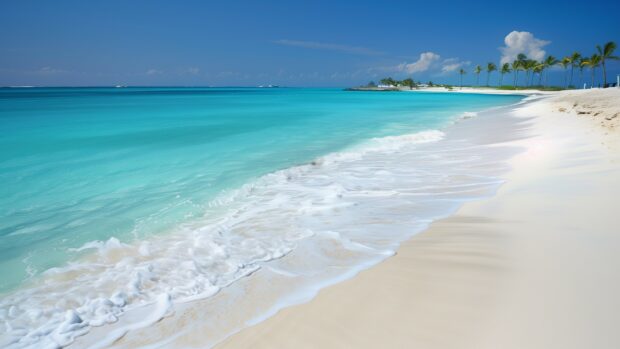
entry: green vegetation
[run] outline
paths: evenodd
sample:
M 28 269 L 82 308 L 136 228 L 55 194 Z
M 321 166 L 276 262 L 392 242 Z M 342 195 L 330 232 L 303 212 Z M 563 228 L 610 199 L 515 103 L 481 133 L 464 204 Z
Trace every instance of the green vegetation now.
M 580 80 L 583 80 L 583 70 L 585 66 L 591 69 L 591 86 L 595 86 L 595 72 L 597 67 L 603 66 L 603 86 L 607 86 L 605 64 L 605 60 L 616 60 L 620 59 L 619 57 L 613 55 L 617 45 L 613 42 L 608 42 L 603 47 L 597 46 L 598 54 L 595 54 L 588 58 L 583 58 L 579 52 L 575 52 L 569 56 L 563 57 L 560 61 L 553 56 L 549 56 L 543 61 L 539 62 L 535 60 L 528 59 L 525 54 L 519 54 L 505 71 L 503 65 L 502 70 L 505 74 L 511 67 L 514 74 L 513 88 L 518 86 L 518 73 L 521 69 L 526 72 L 525 87 L 534 88 L 533 79 L 538 74 L 538 89 L 541 85 L 543 89 L 547 89 L 548 81 L 548 70 L 554 66 L 559 65 L 564 69 L 564 88 L 572 88 L 574 80 L 574 70 L 578 67 L 580 74 Z
M 618 56 L 613 55 L 617 47 L 615 42 L 611 41 L 602 46 L 596 45 L 596 53 L 589 57 L 583 56 L 578 51 L 559 59 L 550 55 L 541 61 L 529 58 L 521 52 L 513 62 L 505 62 L 499 67 L 492 62 L 487 63 L 485 67 L 487 74 L 486 86 L 490 86 L 491 75 L 494 71 L 498 71 L 499 75 L 498 88 L 503 90 L 536 89 L 547 91 L 554 91 L 563 89 L 574 88 L 575 80 L 575 68 L 579 69 L 579 83 L 583 85 L 583 69 L 589 68 L 591 75 L 591 86 L 596 86 L 596 68 L 602 67 L 602 76 L 603 86 L 607 86 L 607 73 L 605 62 L 611 60 L 620 60 Z M 549 70 L 556 66 L 561 66 L 564 71 L 564 82 L 561 87 L 549 87 Z M 402 81 L 397 81 L 391 78 L 381 79 L 381 84 L 389 86 L 407 86 L 412 89 L 417 86 L 412 79 L 406 79 Z M 477 64 L 472 71 L 476 76 L 476 86 L 480 86 L 480 74 L 484 68 Z M 504 75 L 513 73 L 513 81 L 512 86 L 504 85 Z M 459 76 L 459 87 L 463 89 L 463 76 L 468 73 L 462 68 L 458 70 Z M 519 83 L 519 71 L 524 71 L 525 80 L 521 87 Z M 433 86 L 431 81 L 428 86 Z
M 574 52 L 569 58 L 571 66 L 571 70 L 570 74 L 569 85 L 570 87 L 572 85 L 574 72 L 574 68 L 579 65 L 581 57 L 581 54 L 577 52 Z
M 380 80 L 380 84 L 385 86 L 398 87 L 402 86 L 407 87 L 411 89 L 415 88 L 417 85 L 415 81 L 411 78 L 408 78 L 400 81 L 394 79 L 390 77 L 388 77 Z M 377 86 L 373 86 L 371 87 L 375 87 Z
M 558 64 L 558 60 L 553 56 L 550 55 L 545 59 L 544 64 L 545 68 L 548 69 L 552 67 L 553 66 Z M 545 76 L 545 82 L 544 86 L 546 86 L 548 82 L 548 71 L 547 69 L 547 73 Z
M 501 86 L 503 81 L 503 77 L 504 75 L 509 73 L 512 71 L 509 63 L 504 63 L 501 68 L 500 73 L 499 86 Z
M 620 60 L 614 53 L 617 47 L 616 43 L 609 41 L 604 46 L 596 45 L 596 53 L 588 57 L 576 52 L 559 60 L 551 54 L 541 61 L 528 58 L 524 53 L 519 54 L 513 62 L 505 62 L 499 67 L 493 62 L 486 63 L 486 86 L 490 86 L 491 74 L 497 70 L 499 74 L 498 89 L 505 90 L 536 89 L 547 91 L 554 91 L 563 89 L 574 88 L 575 68 L 579 69 L 579 81 L 583 83 L 583 70 L 589 67 L 591 74 L 591 86 L 595 86 L 596 80 L 596 69 L 602 66 L 602 76 L 603 86 L 607 87 L 606 70 L 606 61 L 613 60 Z M 548 76 L 549 72 L 555 66 L 563 67 L 564 81 L 562 88 L 549 86 Z M 395 87 L 402 87 L 417 88 L 418 84 L 411 77 L 400 81 L 388 77 L 380 80 L 381 85 Z M 479 80 L 483 67 L 477 64 L 472 72 L 476 75 L 476 86 L 480 86 Z M 513 72 L 513 86 L 504 85 L 504 76 Z M 459 88 L 463 87 L 463 77 L 467 72 L 461 67 L 458 71 L 460 77 Z M 524 85 L 519 86 L 519 71 L 524 71 L 525 77 Z M 427 86 L 442 86 L 452 90 L 451 85 L 437 85 L 429 81 Z M 374 82 L 370 82 L 366 87 L 375 87 Z M 534 82 L 537 77 L 537 83 Z
M 583 60 L 581 64 L 590 68 L 591 72 L 591 86 L 594 86 L 595 82 L 595 71 L 598 66 L 600 66 L 602 60 L 601 56 L 597 54 L 593 54 L 590 58 Z
M 403 80 L 400 83 L 400 85 L 407 87 L 410 87 L 408 88 L 413 89 L 416 85 L 412 78 L 408 78 Z
M 478 65 L 474 68 L 474 72 L 476 75 L 477 80 L 476 81 L 476 85 L 479 86 L 479 75 L 482 69 L 480 65 Z
M 489 81 L 490 75 L 493 71 L 497 70 L 497 66 L 494 63 L 490 62 L 488 63 L 487 64 L 487 77 L 486 86 L 489 86 Z
M 566 56 L 568 57 L 564 57 L 559 63 L 559 64 L 564 70 L 564 85 L 566 86 L 568 85 L 567 76 L 567 69 L 571 64 L 570 57 Z
M 600 45 L 597 46 L 598 55 L 602 58 L 600 59 L 603 69 L 603 83 L 605 87 L 607 84 L 606 75 L 606 71 L 605 60 L 616 60 L 620 59 L 618 56 L 613 56 L 613 52 L 614 52 L 617 46 L 616 46 L 615 42 L 607 42 L 602 49 Z
M 399 82 L 395 80 L 390 77 L 388 77 L 380 80 L 380 84 L 388 86 L 398 86 Z

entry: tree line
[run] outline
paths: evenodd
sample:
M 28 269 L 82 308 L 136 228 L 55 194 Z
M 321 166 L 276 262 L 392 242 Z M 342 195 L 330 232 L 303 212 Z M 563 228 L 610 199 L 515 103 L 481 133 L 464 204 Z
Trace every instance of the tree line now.
M 534 86 L 534 80 L 538 78 L 537 85 L 539 86 L 548 87 L 548 74 L 550 69 L 555 66 L 559 66 L 563 68 L 564 72 L 564 88 L 574 87 L 573 83 L 574 79 L 575 70 L 578 70 L 580 81 L 583 81 L 583 77 L 584 69 L 589 68 L 591 75 L 591 86 L 595 87 L 595 77 L 597 68 L 602 68 L 602 74 L 603 86 L 607 87 L 606 70 L 606 61 L 613 60 L 619 60 L 620 57 L 614 56 L 614 52 L 617 47 L 615 42 L 611 41 L 602 46 L 596 45 L 596 52 L 589 56 L 584 56 L 577 52 L 559 59 L 551 55 L 540 61 L 528 58 L 525 54 L 521 53 L 517 57 L 512 63 L 505 62 L 498 67 L 495 63 L 489 62 L 484 69 L 481 65 L 476 65 L 472 71 L 476 76 L 476 85 L 480 87 L 480 75 L 485 69 L 486 73 L 486 86 L 489 86 L 492 72 L 498 71 L 499 77 L 498 85 L 503 86 L 504 75 L 512 73 L 513 75 L 512 85 L 515 89 L 518 85 L 520 71 L 525 75 L 525 81 L 524 86 Z M 388 86 L 403 86 L 412 88 L 416 87 L 416 83 L 410 78 L 400 81 L 389 78 L 380 79 L 380 84 Z M 466 69 L 460 68 L 458 72 L 460 76 L 460 86 L 463 87 L 463 78 L 467 73 Z M 375 85 L 372 81 L 369 85 Z
M 558 66 L 564 68 L 564 88 L 572 87 L 574 78 L 575 69 L 579 70 L 580 80 L 583 81 L 583 72 L 585 68 L 589 68 L 591 73 L 591 86 L 595 86 L 595 74 L 597 68 L 602 67 L 602 72 L 603 86 L 607 86 L 606 71 L 606 61 L 620 59 L 620 57 L 612 55 L 616 48 L 616 43 L 611 41 L 602 46 L 597 45 L 595 53 L 590 56 L 582 56 L 579 52 L 575 52 L 569 55 L 559 59 L 551 55 L 540 61 L 530 59 L 524 54 L 519 54 L 515 60 L 511 63 L 504 63 L 499 68 L 492 62 L 487 63 L 486 68 L 487 76 L 486 85 L 489 86 L 489 81 L 491 74 L 495 71 L 499 71 L 499 86 L 503 86 L 503 79 L 505 74 L 513 73 L 513 86 L 517 87 L 519 72 L 522 71 L 525 75 L 525 86 L 534 86 L 534 78 L 538 77 L 538 86 L 548 86 L 548 73 L 551 67 Z M 478 64 L 473 71 L 476 76 L 476 85 L 479 85 L 479 78 L 483 68 Z M 459 71 L 462 87 L 462 77 L 467 73 L 462 67 Z

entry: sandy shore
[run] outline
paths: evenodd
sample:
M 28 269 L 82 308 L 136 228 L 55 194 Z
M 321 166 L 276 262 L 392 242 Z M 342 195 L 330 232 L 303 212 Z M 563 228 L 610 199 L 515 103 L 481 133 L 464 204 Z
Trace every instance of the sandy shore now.
M 430 229 L 403 244 L 397 255 L 349 280 L 323 290 L 311 302 L 282 310 L 278 314 L 227 339 L 218 348 L 577 348 L 616 348 L 620 342 L 620 332 L 616 329 L 620 320 L 620 280 L 618 276 L 620 261 L 620 235 L 617 204 L 620 197 L 620 149 L 616 146 L 620 134 L 616 129 L 616 110 L 620 110 L 620 89 L 559 92 L 514 112 L 522 120 L 513 132 L 521 136 L 512 143 L 527 149 L 511 160 L 513 170 L 505 176 L 506 182 L 494 197 L 465 204 L 454 216 L 434 223 Z
M 505 95 L 552 95 L 558 93 L 555 91 L 543 91 L 535 89 L 506 90 L 502 90 L 491 87 L 453 87 L 449 89 L 445 87 L 420 87 L 412 89 L 408 87 L 401 87 L 385 88 L 365 88 L 367 87 L 351 88 L 347 90 L 356 91 L 363 91 L 386 92 L 400 91 L 403 92 L 427 92 L 450 93 L 465 93 L 482 94 Z
M 443 87 L 426 87 L 424 88 L 410 90 L 408 89 L 401 89 L 401 91 L 410 92 L 427 92 L 450 93 L 465 93 L 482 94 L 505 95 L 554 95 L 558 93 L 554 91 L 543 91 L 534 89 L 512 90 L 500 90 L 495 88 L 475 87 L 454 87 L 451 91 Z

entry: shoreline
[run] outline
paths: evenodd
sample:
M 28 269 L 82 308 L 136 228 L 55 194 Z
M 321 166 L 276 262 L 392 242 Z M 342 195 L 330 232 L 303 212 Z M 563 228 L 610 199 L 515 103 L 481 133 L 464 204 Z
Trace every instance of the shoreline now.
M 401 160 L 390 159 L 382 159 L 380 163 L 375 164 L 392 172 L 401 168 L 403 164 L 410 167 L 411 163 L 419 165 L 427 171 L 443 176 L 445 174 L 457 177 L 448 181 L 454 186 L 444 188 L 449 192 L 454 190 L 465 195 L 451 197 L 442 191 L 429 191 L 422 189 L 416 194 L 416 183 L 399 182 L 401 187 L 415 189 L 408 194 L 406 190 L 399 194 L 416 195 L 425 193 L 431 197 L 445 197 L 444 200 L 453 201 L 455 206 L 446 213 L 432 217 L 428 222 L 433 224 L 429 227 L 424 221 L 413 221 L 414 225 L 402 226 L 411 231 L 405 239 L 397 241 L 396 245 L 381 250 L 376 256 L 378 260 L 371 259 L 351 268 L 345 273 L 334 274 L 333 271 L 321 278 L 311 277 L 303 283 L 295 278 L 287 281 L 291 276 L 280 262 L 263 268 L 249 274 L 233 287 L 225 286 L 222 292 L 216 294 L 213 298 L 202 299 L 194 297 L 185 301 L 170 303 L 170 297 L 160 299 L 152 306 L 144 307 L 140 310 L 128 312 L 116 323 L 100 327 L 92 327 L 91 334 L 77 338 L 72 347 L 106 348 L 111 347 L 117 348 L 202 347 L 220 346 L 224 347 L 255 346 L 254 339 L 244 342 L 248 336 L 252 337 L 253 331 L 267 331 L 282 340 L 280 332 L 291 332 L 287 330 L 282 330 L 279 325 L 271 325 L 283 315 L 287 322 L 300 320 L 286 316 L 290 312 L 294 312 L 307 307 L 320 309 L 320 313 L 314 318 L 304 316 L 306 311 L 302 311 L 303 321 L 317 321 L 321 325 L 323 314 L 338 308 L 344 299 L 335 300 L 336 304 L 329 304 L 326 309 L 321 304 L 324 294 L 331 294 L 333 289 L 352 291 L 347 288 L 349 283 L 360 283 L 368 272 L 373 274 L 372 285 L 357 284 L 353 290 L 351 300 L 357 300 L 358 304 L 349 304 L 350 308 L 342 311 L 341 323 L 333 326 L 349 327 L 346 316 L 355 317 L 357 311 L 368 313 L 383 312 L 384 308 L 376 309 L 372 306 L 365 308 L 369 298 L 378 306 L 388 307 L 393 306 L 396 313 L 390 315 L 393 321 L 402 322 L 420 321 L 419 327 L 424 328 L 427 319 L 403 318 L 402 311 L 416 302 L 426 308 L 429 304 L 424 304 L 425 294 L 411 298 L 411 294 L 416 294 L 415 284 L 432 270 L 432 274 L 451 276 L 464 268 L 459 264 L 481 264 L 479 260 L 462 260 L 458 249 L 454 250 L 452 246 L 445 250 L 441 249 L 445 241 L 449 245 L 469 245 L 472 238 L 466 235 L 472 234 L 478 247 L 488 245 L 481 250 L 465 251 L 466 255 L 485 256 L 496 261 L 490 264 L 491 269 L 501 269 L 505 267 L 503 260 L 505 246 L 491 246 L 495 238 L 489 238 L 494 233 L 491 229 L 485 234 L 486 238 L 476 240 L 476 236 L 480 235 L 478 229 L 482 231 L 486 229 L 484 224 L 488 218 L 486 212 L 478 212 L 464 217 L 460 216 L 465 207 L 480 202 L 492 201 L 503 190 L 498 181 L 507 181 L 514 176 L 515 170 L 501 169 L 509 158 L 512 168 L 519 169 L 512 163 L 520 156 L 517 148 L 528 153 L 533 149 L 539 152 L 541 145 L 544 149 L 549 142 L 553 143 L 559 140 L 568 144 L 562 137 L 569 138 L 576 129 L 587 130 L 587 135 L 581 135 L 569 149 L 596 144 L 596 151 L 612 151 L 618 143 L 613 143 L 617 138 L 613 123 L 602 128 L 587 119 L 604 118 L 617 123 L 618 104 L 605 105 L 607 97 L 602 98 L 599 92 L 593 91 L 598 96 L 579 102 L 579 109 L 572 99 L 585 97 L 580 95 L 558 94 L 554 96 L 544 96 L 532 95 L 513 105 L 494 107 L 479 113 L 463 113 L 460 118 L 453 121 L 455 125 L 442 128 L 440 140 L 447 137 L 448 143 L 436 147 L 423 145 L 407 156 L 401 155 Z M 457 166 L 456 171 L 436 172 L 437 168 L 425 166 L 415 153 L 436 152 L 438 162 L 452 158 L 461 161 L 472 161 L 471 166 L 461 168 Z M 448 285 L 444 288 L 458 292 L 442 300 L 441 304 L 451 304 L 453 308 L 460 308 L 465 304 L 472 303 L 471 299 L 463 299 L 463 294 L 476 294 L 476 290 Z M 305 339 L 297 334 L 287 337 L 286 341 L 302 339 L 317 346 L 340 346 L 330 341 L 353 343 L 362 347 L 364 343 L 356 343 L 354 339 L 327 331 L 325 335 L 334 335 L 325 342 L 314 343 L 314 338 Z M 431 251 L 425 250 L 425 242 L 420 247 L 418 241 L 430 241 L 433 248 L 440 247 L 441 255 L 437 258 L 444 266 L 439 269 L 423 260 Z M 413 265 L 415 276 L 420 272 L 420 277 L 414 277 L 416 283 L 395 286 L 394 281 L 398 282 L 412 267 L 411 262 L 422 258 L 422 267 Z M 387 287 L 393 294 L 387 294 L 381 289 L 373 291 L 378 297 L 371 295 L 365 300 L 359 298 L 359 292 L 366 292 L 379 284 Z M 469 183 L 455 178 L 462 176 L 482 176 L 486 181 L 471 182 L 475 188 L 463 190 Z M 476 271 L 466 279 L 475 280 L 481 285 L 488 281 L 489 275 Z M 405 222 L 399 222 L 389 211 L 381 213 L 377 217 L 393 217 L 385 220 L 397 229 Z M 458 317 L 453 318 L 459 320 L 451 331 L 459 332 L 467 328 L 464 323 L 476 323 L 469 320 L 465 321 Z M 382 266 L 393 261 L 398 261 L 396 274 L 386 273 Z M 420 206 L 398 206 L 394 209 L 415 215 Z M 327 239 L 340 241 L 346 249 L 346 236 L 342 242 L 336 227 L 336 235 L 319 235 L 320 239 Z M 483 297 L 476 295 L 476 299 L 484 298 L 489 300 L 503 292 L 491 292 Z M 577 158 L 580 163 L 590 158 L 573 154 L 561 160 Z M 416 338 L 402 337 L 403 342 L 394 344 L 402 347 Z M 362 220 L 356 225 L 365 226 L 364 230 L 372 232 L 377 229 L 367 225 Z M 282 344 L 274 341 L 262 343 L 266 347 L 278 347 Z M 415 134 L 416 139 L 421 136 L 422 144 L 427 137 L 436 138 L 437 134 L 427 135 Z M 404 256 L 414 243 L 414 253 L 403 261 Z M 478 157 L 484 154 L 481 161 L 473 161 L 469 157 L 470 152 Z M 301 253 L 293 259 L 294 263 L 308 263 L 298 258 L 306 254 Z M 455 152 L 454 144 L 460 144 L 460 148 L 470 149 L 463 152 Z M 575 114 L 565 121 L 558 119 L 558 115 L 565 116 L 565 114 Z M 490 280 L 505 279 L 505 275 L 494 275 Z M 540 145 L 536 139 L 543 136 L 549 138 Z M 515 108 L 519 109 L 518 115 L 506 116 Z M 399 137 L 388 137 L 382 141 L 394 142 Z M 303 346 L 298 343 L 288 342 L 284 346 Z M 496 282 L 492 282 L 484 289 L 492 290 Z M 451 151 L 451 156 L 443 157 L 439 154 Z M 381 180 L 381 176 L 370 177 L 375 178 L 371 184 Z M 336 249 L 331 252 L 338 255 L 344 252 Z M 556 120 L 550 121 L 549 113 L 553 113 Z M 573 108 L 557 107 L 569 103 Z M 252 297 L 244 297 L 247 291 L 251 291 Z M 364 327 L 360 332 L 364 333 L 372 330 Z M 441 228 L 446 221 L 450 229 Z M 434 347 L 427 343 L 421 343 L 422 346 Z M 380 231 L 376 231 L 375 236 L 382 236 Z M 436 295 L 442 294 L 441 290 L 435 290 Z M 556 122 L 566 125 L 550 125 Z M 220 337 L 215 336 L 211 334 L 219 332 Z M 442 233 L 431 232 L 444 229 Z M 614 171 L 617 167 L 613 167 L 607 171 Z M 387 190 L 391 186 L 380 186 Z M 349 258 L 345 254 L 338 258 Z M 390 319 L 384 319 L 385 323 L 390 323 Z M 322 332 L 326 329 L 317 329 L 313 330 Z M 374 272 L 375 268 L 384 272 Z M 538 113 L 545 116 L 532 116 Z M 427 238 L 428 234 L 432 234 L 431 239 Z M 348 294 L 344 296 L 345 300 L 349 298 Z M 393 337 L 392 333 L 388 333 L 388 337 Z M 386 340 L 380 336 L 376 339 Z M 469 328 L 466 333 L 474 330 Z M 360 251 L 358 246 L 354 250 Z M 309 165 L 316 166 L 314 162 Z M 264 334 L 257 335 L 262 338 Z M 266 309 L 265 304 L 270 305 Z M 435 236 L 440 233 L 441 237 Z M 588 154 L 594 150 L 590 149 Z M 363 247 L 365 242 L 361 241 Z M 456 256 L 451 254 L 457 252 Z M 391 258 L 395 253 L 396 257 Z
M 527 149 L 509 161 L 513 169 L 504 177 L 506 182 L 493 197 L 466 203 L 452 216 L 435 222 L 424 232 L 403 243 L 395 256 L 349 280 L 323 290 L 310 302 L 285 309 L 266 321 L 245 329 L 221 343 L 217 348 L 351 347 L 370 348 L 378 346 L 440 348 L 547 348 L 551 347 L 580 348 L 588 346 L 611 348 L 620 338 L 612 328 L 619 320 L 620 303 L 616 299 L 620 284 L 613 276 L 620 252 L 620 236 L 614 230 L 614 199 L 620 195 L 620 186 L 617 181 L 620 171 L 616 132 L 577 115 L 566 116 L 553 110 L 563 100 L 601 92 L 593 91 L 571 96 L 564 94 L 531 102 L 519 108 L 514 117 L 522 118 L 527 127 L 513 132 L 528 134 L 512 143 Z
M 474 167 L 488 156 L 500 156 L 497 150 L 468 147 L 468 139 L 448 140 L 442 130 L 468 124 L 459 120 L 474 118 L 477 111 L 517 102 L 519 97 L 484 97 L 461 98 L 402 95 L 409 111 L 418 101 L 438 99 L 450 101 L 447 105 L 430 106 L 428 112 L 423 108 L 414 113 L 420 120 L 403 111 L 391 119 L 413 124 L 410 130 L 377 132 L 376 137 L 364 137 L 359 143 L 265 175 L 215 200 L 216 207 L 205 220 L 197 219 L 192 226 L 180 226 L 178 231 L 143 240 L 125 241 L 115 238 L 74 245 L 77 252 L 90 248 L 77 262 L 53 271 L 48 282 L 35 283 L 5 297 L 2 306 L 6 309 L 15 304 L 24 304 L 10 309 L 9 325 L 19 324 L 0 336 L 0 342 L 15 348 L 34 344 L 66 346 L 75 340 L 73 347 L 103 347 L 110 344 L 136 347 L 141 339 L 150 338 L 150 343 L 166 341 L 183 332 L 197 331 L 209 340 L 200 342 L 201 347 L 219 342 L 227 335 L 245 326 L 239 322 L 258 322 L 283 307 L 307 301 L 321 288 L 343 280 L 393 254 L 400 242 L 425 229 L 430 221 L 451 214 L 465 200 L 484 195 L 498 185 L 496 174 Z M 174 325 L 178 320 L 192 318 L 186 326 Z M 34 313 L 31 309 L 54 309 L 48 313 Z M 60 303 L 63 299 L 75 300 L 77 305 Z M 83 282 L 71 284 L 77 277 Z M 196 308 L 200 313 L 187 314 Z
M 545 91 L 534 89 L 512 90 L 502 90 L 493 88 L 477 87 L 465 87 L 461 88 L 455 87 L 451 90 L 449 90 L 443 87 L 429 87 L 425 88 L 410 90 L 402 90 L 405 92 L 414 92 L 437 93 L 453 93 L 476 94 L 505 95 L 522 95 L 526 96 L 537 95 L 555 95 L 560 91 Z
M 439 144 L 424 141 L 414 147 L 414 153 L 405 152 L 399 155 L 378 158 L 386 170 L 402 172 L 401 167 L 411 168 L 410 162 L 416 159 L 426 161 L 415 154 L 428 154 L 435 164 L 417 163 L 425 169 L 422 173 L 437 173 L 436 178 L 441 179 L 448 169 L 437 172 L 438 166 L 444 166 L 441 158 L 450 161 L 457 171 L 454 179 L 446 179 L 445 185 L 449 185 L 445 193 L 437 186 L 438 195 L 433 195 L 433 181 L 428 181 L 430 192 L 423 188 L 416 190 L 416 186 L 399 180 L 403 188 L 411 188 L 410 194 L 405 190 L 403 198 L 410 197 L 415 202 L 398 204 L 400 210 L 408 216 L 424 218 L 406 223 L 400 221 L 397 215 L 383 211 L 381 201 L 374 200 L 372 204 L 378 212 L 368 212 L 370 217 L 359 220 L 354 226 L 363 226 L 365 230 L 377 231 L 383 219 L 388 226 L 383 227 L 385 246 L 376 257 L 352 268 L 346 267 L 345 275 L 338 271 L 335 278 L 331 277 L 335 270 L 341 269 L 338 264 L 330 266 L 323 274 L 301 278 L 282 278 L 281 271 L 273 272 L 284 266 L 289 256 L 275 263 L 275 268 L 266 266 L 250 276 L 237 281 L 233 287 L 223 289 L 213 297 L 189 303 L 175 304 L 174 312 L 168 314 L 159 322 L 141 329 L 137 329 L 118 337 L 118 341 L 103 339 L 115 348 L 154 347 L 210 347 L 248 326 L 261 323 L 283 309 L 311 301 L 319 291 L 355 277 L 360 272 L 378 265 L 392 254 L 394 249 L 413 235 L 426 229 L 430 221 L 449 216 L 463 203 L 475 198 L 491 196 L 497 188 L 497 171 L 505 171 L 503 167 L 485 165 L 483 160 L 477 160 L 482 154 L 488 154 L 481 158 L 493 163 L 493 159 L 506 159 L 514 150 L 503 148 L 491 149 L 475 142 L 470 144 L 471 133 L 475 128 L 466 125 L 475 124 L 479 117 L 472 118 L 472 113 L 467 112 L 452 121 L 445 131 L 463 129 L 456 138 L 447 136 L 448 140 L 441 136 Z M 124 327 L 120 321 L 113 325 L 93 329 L 88 336 L 77 338 L 75 343 L 76 347 L 88 347 L 97 343 L 110 332 L 119 333 Z M 344 257 L 368 243 L 375 245 L 359 236 L 352 251 L 343 251 L 338 245 L 330 247 L 331 253 Z M 423 140 L 440 132 L 435 130 L 401 136 L 409 143 L 419 137 Z M 301 257 L 312 256 L 315 252 L 300 247 L 300 252 L 292 257 L 293 263 L 310 263 Z M 418 195 L 432 195 L 440 198 L 429 200 L 427 209 L 416 204 Z M 400 142 L 400 136 L 382 139 L 389 148 L 392 142 Z M 401 229 L 407 229 L 403 240 L 391 241 Z M 383 196 L 389 191 L 390 185 L 385 185 L 379 194 Z M 372 175 L 372 187 L 383 176 Z M 510 106 L 491 107 L 488 112 L 494 111 L 498 108 L 510 108 Z M 350 212 L 342 215 L 349 217 L 348 221 L 356 216 Z M 371 225 L 361 224 L 369 219 L 376 220 Z M 435 152 L 448 154 L 437 159 Z M 392 200 L 382 204 L 393 205 L 397 203 Z M 319 229 L 317 238 L 322 239 L 323 233 Z M 472 156 L 472 163 L 462 162 Z M 413 175 L 411 179 L 415 181 L 420 175 Z M 226 307 L 228 303 L 234 303 L 235 307 Z M 136 318 L 127 312 L 128 319 Z M 333 228 L 337 232 L 346 227 Z M 436 213 L 424 219 L 431 211 Z M 466 165 L 462 169 L 459 161 Z M 388 221 L 380 217 L 391 217 Z M 386 227 L 395 231 L 390 233 Z M 249 292 L 248 296 L 240 297 Z
M 368 92 L 413 92 L 436 93 L 459 93 L 478 94 L 501 95 L 519 95 L 523 96 L 538 95 L 553 95 L 562 91 L 546 91 L 535 89 L 506 90 L 490 87 L 467 87 L 459 88 L 458 86 L 454 86 L 450 89 L 443 87 L 420 87 L 411 89 L 406 87 L 380 88 L 362 87 L 348 88 L 344 89 L 345 91 Z M 564 90 L 567 91 L 581 91 L 579 90 Z

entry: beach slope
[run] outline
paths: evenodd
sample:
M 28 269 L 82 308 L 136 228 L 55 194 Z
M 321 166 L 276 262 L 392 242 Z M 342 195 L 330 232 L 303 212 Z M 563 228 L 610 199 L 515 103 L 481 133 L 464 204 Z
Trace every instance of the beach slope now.
M 503 177 L 507 181 L 494 197 L 467 203 L 452 217 L 435 222 L 428 230 L 401 245 L 397 255 L 349 280 L 323 290 L 311 302 L 282 310 L 278 314 L 227 339 L 218 348 L 561 348 L 615 348 L 620 341 L 617 325 L 620 321 L 620 281 L 618 274 L 620 263 L 620 232 L 618 214 L 620 191 L 620 161 L 615 113 L 620 110 L 620 89 L 564 92 L 529 103 L 514 111 L 514 117 L 523 119 L 519 130 L 496 130 L 500 132 L 518 132 L 527 136 L 511 142 L 525 150 L 509 161 L 513 169 Z

